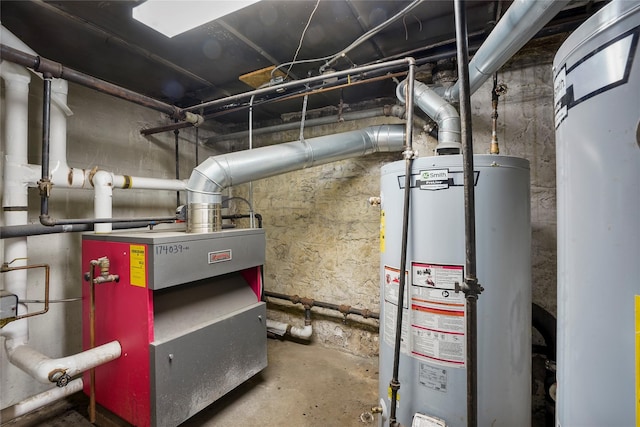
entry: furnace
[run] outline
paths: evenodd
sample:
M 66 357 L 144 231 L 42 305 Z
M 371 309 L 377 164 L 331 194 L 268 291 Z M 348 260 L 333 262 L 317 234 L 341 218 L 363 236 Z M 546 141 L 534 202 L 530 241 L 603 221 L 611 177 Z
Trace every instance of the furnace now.
M 175 426 L 192 416 L 266 367 L 266 305 L 261 301 L 262 287 L 261 273 L 265 255 L 265 238 L 263 229 L 242 229 L 188 235 L 183 231 L 120 232 L 106 235 L 94 234 L 83 236 L 83 274 L 95 267 L 95 276 L 100 278 L 101 268 L 90 266 L 92 261 L 108 259 L 108 274 L 119 276 L 117 282 L 95 283 L 95 346 L 117 339 L 122 347 L 122 357 L 95 369 L 95 401 L 135 426 Z M 86 273 L 83 285 L 83 347 L 90 348 L 90 287 Z M 85 375 L 85 392 L 90 393 L 90 375 Z

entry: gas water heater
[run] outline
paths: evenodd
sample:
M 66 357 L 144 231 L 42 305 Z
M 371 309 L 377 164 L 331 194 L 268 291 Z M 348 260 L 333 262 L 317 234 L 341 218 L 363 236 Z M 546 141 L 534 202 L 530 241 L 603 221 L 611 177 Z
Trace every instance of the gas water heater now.
M 456 292 L 455 283 L 463 283 L 465 272 L 465 231 L 462 156 L 420 157 L 413 162 L 406 271 L 400 272 L 405 161 L 394 162 L 383 167 L 381 173 L 381 302 L 379 394 L 382 408 L 381 425 L 387 425 L 390 406 L 389 381 L 392 377 L 397 304 L 403 304 L 402 341 L 399 365 L 400 388 L 396 414 L 398 422 L 405 426 L 435 426 L 462 427 L 467 425 L 466 402 L 466 315 L 464 294 Z M 476 232 L 477 240 L 477 274 L 484 291 L 478 299 L 478 418 L 480 426 L 507 427 L 530 425 L 531 377 L 531 250 L 529 165 L 527 160 L 507 156 L 475 155 Z M 406 277 L 405 295 L 399 296 L 398 287 L 401 273 Z
M 559 50 L 554 60 L 555 115 L 557 159 L 558 268 L 558 335 L 556 424 L 561 427 L 582 426 L 640 426 L 640 49 L 640 3 L 636 1 L 612 1 L 571 34 Z
M 88 234 L 83 236 L 83 269 L 87 270 L 92 261 L 98 261 L 95 274 L 98 278 L 104 261 L 108 259 L 108 273 L 120 280 L 95 284 L 95 329 L 91 331 L 90 285 L 83 281 L 83 345 L 89 347 L 91 333 L 95 338 L 95 346 L 117 339 L 123 348 L 121 357 L 95 369 L 95 396 L 98 403 L 135 426 L 153 426 L 172 427 L 178 425 L 266 367 L 266 306 L 261 300 L 262 289 L 261 270 L 265 255 L 265 238 L 263 229 L 245 229 L 188 234 L 183 231 L 120 232 L 109 234 Z M 85 373 L 85 391 L 89 393 L 90 378 Z

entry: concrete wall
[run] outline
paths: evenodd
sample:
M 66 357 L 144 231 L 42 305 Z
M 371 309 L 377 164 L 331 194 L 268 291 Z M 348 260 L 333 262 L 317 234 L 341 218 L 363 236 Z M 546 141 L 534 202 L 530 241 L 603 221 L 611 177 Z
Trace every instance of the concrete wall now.
M 140 136 L 139 129 L 167 122 L 159 113 L 70 83 L 68 104 L 74 114 L 68 118 L 68 164 L 73 167 L 91 169 L 95 167 L 117 173 L 156 178 L 175 178 L 174 132 L 147 137 Z M 51 267 L 51 284 L 50 297 L 55 300 L 81 297 L 81 273 L 88 268 L 81 265 L 81 236 L 78 232 L 58 235 L 28 237 L 28 264 L 48 263 Z M 29 319 L 31 346 L 51 357 L 67 356 L 81 350 L 81 302 L 77 301 L 61 303 L 52 303 L 47 314 Z M 175 212 L 176 192 L 165 191 L 114 190 L 113 203 L 113 215 L 118 217 L 169 216 Z M 4 350 L 4 338 L 0 342 L 2 356 L 0 360 L 0 406 L 3 408 L 52 386 L 38 383 L 8 363 Z M 55 218 L 93 217 L 93 191 L 54 188 L 50 202 L 50 214 Z M 29 108 L 29 163 L 39 165 L 41 148 L 42 80 L 34 76 L 30 85 Z M 194 165 L 194 130 L 188 129 L 180 132 L 181 160 L 180 166 L 182 177 L 187 179 Z M 43 272 L 34 270 L 28 277 L 28 299 L 41 299 L 43 295 Z M 37 190 L 29 189 L 29 223 L 38 223 L 40 202 Z M 5 105 L 3 80 L 1 112 L 11 107 Z M 4 261 L 4 242 L 0 246 L 0 259 Z M 6 141 L 2 141 L 2 158 L 4 159 Z M 0 286 L 4 288 L 4 273 L 0 278 Z M 209 154 L 201 148 L 202 159 Z M 32 304 L 33 309 L 39 309 L 42 305 Z M 0 127 L 5 126 L 3 113 Z
M 267 258 L 265 268 L 265 286 L 267 290 L 309 297 L 319 300 L 379 310 L 379 209 L 368 205 L 367 198 L 379 195 L 379 172 L 382 164 L 400 159 L 401 154 L 382 154 L 320 166 L 259 181 L 253 184 L 254 210 L 263 215 L 267 238 Z M 500 101 L 499 138 L 502 154 L 525 157 L 532 163 L 533 300 L 555 312 L 555 172 L 551 56 L 533 52 L 512 63 L 498 78 L 510 88 Z M 162 122 L 161 114 L 71 84 L 69 102 L 74 114 L 69 120 L 69 165 L 83 168 L 99 167 L 119 173 L 172 179 L 174 172 L 173 132 L 144 138 L 138 134 L 140 128 Z M 80 235 L 29 237 L 29 263 L 47 262 L 52 265 L 52 298 L 74 298 L 80 295 Z M 341 314 L 313 308 L 314 342 L 360 355 L 376 355 L 378 347 L 377 321 L 350 316 L 344 323 Z M 54 358 L 80 350 L 80 302 L 53 304 L 49 314 L 30 320 L 33 346 Z M 176 204 L 175 192 L 114 191 L 114 216 L 171 214 Z M 7 363 L 4 354 L 0 361 L 2 408 L 49 387 L 38 384 Z M 488 152 L 490 137 L 491 84 L 487 83 L 472 97 L 475 152 Z M 51 214 L 57 217 L 92 216 L 93 194 L 89 191 L 55 190 L 51 202 Z M 39 164 L 40 114 L 41 90 L 39 80 L 32 81 L 30 132 L 30 163 Z M 362 128 L 373 124 L 400 122 L 389 117 L 317 127 L 307 130 L 306 138 Z M 302 309 L 271 300 L 269 313 L 275 320 L 286 320 L 299 325 L 303 324 Z M 181 131 L 182 175 L 187 178 L 193 166 L 193 130 Z M 296 140 L 298 131 L 256 138 L 256 146 Z M 433 139 L 416 131 L 415 144 L 421 156 L 431 155 L 435 146 Z M 36 298 L 43 281 L 35 272 L 29 276 L 30 297 Z M 30 189 L 30 221 L 37 222 L 38 194 Z M 248 197 L 248 184 L 231 189 L 231 194 Z M 234 209 L 246 213 L 246 205 L 236 203 Z

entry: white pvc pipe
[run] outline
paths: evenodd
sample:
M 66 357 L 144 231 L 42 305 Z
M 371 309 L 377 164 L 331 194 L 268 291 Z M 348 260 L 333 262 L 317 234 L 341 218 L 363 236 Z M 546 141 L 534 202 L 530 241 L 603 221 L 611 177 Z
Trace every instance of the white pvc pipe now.
M 113 174 L 113 187 L 117 189 L 118 188 L 145 189 L 162 190 L 181 191 L 186 189 L 187 180 L 167 179 L 152 178 L 132 176 L 118 175 Z
M 5 340 L 5 347 L 11 363 L 35 379 L 43 383 L 48 383 L 52 382 L 51 375 L 57 372 L 63 372 L 72 377 L 83 372 L 118 358 L 121 354 L 121 344 L 117 341 L 113 341 L 103 345 L 69 356 L 56 359 L 52 359 L 46 356 L 27 345 L 20 345 L 13 348 L 11 340 Z
M 23 400 L 12 406 L 4 409 L 0 413 L 0 419 L 3 422 L 7 422 L 19 417 L 30 413 L 43 407 L 80 391 L 83 389 L 83 381 L 81 377 L 70 382 L 64 387 L 56 387 Z
M 4 224 L 8 226 L 28 224 L 28 201 L 27 186 L 23 179 L 24 168 L 28 165 L 28 97 L 30 74 L 24 68 L 5 62 L 0 65 L 0 74 L 5 82 L 5 103 L 12 106 L 5 109 L 5 125 L 3 131 L 6 153 L 4 160 L 4 176 L 2 181 L 3 191 Z M 4 239 L 4 260 L 8 261 L 17 260 L 10 264 L 14 267 L 26 266 L 27 248 L 27 237 Z M 27 291 L 27 270 L 4 272 L 4 290 L 17 295 L 20 300 L 25 299 Z M 0 330 L 1 335 L 23 343 L 28 341 L 28 325 L 26 319 L 13 322 Z M 28 310 L 26 305 L 20 304 L 18 308 L 18 314 L 24 314 Z
M 94 218 L 112 218 L 112 194 L 113 176 L 109 172 L 103 171 L 99 171 L 93 176 L 94 194 Z M 100 224 L 95 224 L 94 229 L 95 233 L 110 233 L 112 230 L 112 223 L 102 223 Z
M 311 337 L 313 330 L 311 325 L 307 325 L 303 327 L 298 327 L 292 326 L 286 323 L 267 319 L 267 329 L 268 331 L 280 336 L 283 336 L 287 333 L 296 338 L 307 340 Z

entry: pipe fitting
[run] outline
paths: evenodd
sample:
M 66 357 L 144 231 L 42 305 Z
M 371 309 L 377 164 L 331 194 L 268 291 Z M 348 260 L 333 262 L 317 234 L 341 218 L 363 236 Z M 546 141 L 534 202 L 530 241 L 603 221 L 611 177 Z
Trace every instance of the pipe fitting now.
M 185 112 L 184 119 L 184 121 L 190 123 L 195 127 L 199 127 L 205 121 L 204 117 L 198 114 L 193 113 L 189 112 Z
M 71 377 L 67 374 L 65 370 L 59 369 L 55 369 L 54 371 L 50 372 L 49 377 L 49 381 L 55 383 L 57 387 L 66 387 L 71 380 Z
M 299 299 L 299 302 L 303 305 L 305 309 L 309 309 L 314 306 L 314 300 L 311 298 L 310 298 L 303 297 Z

